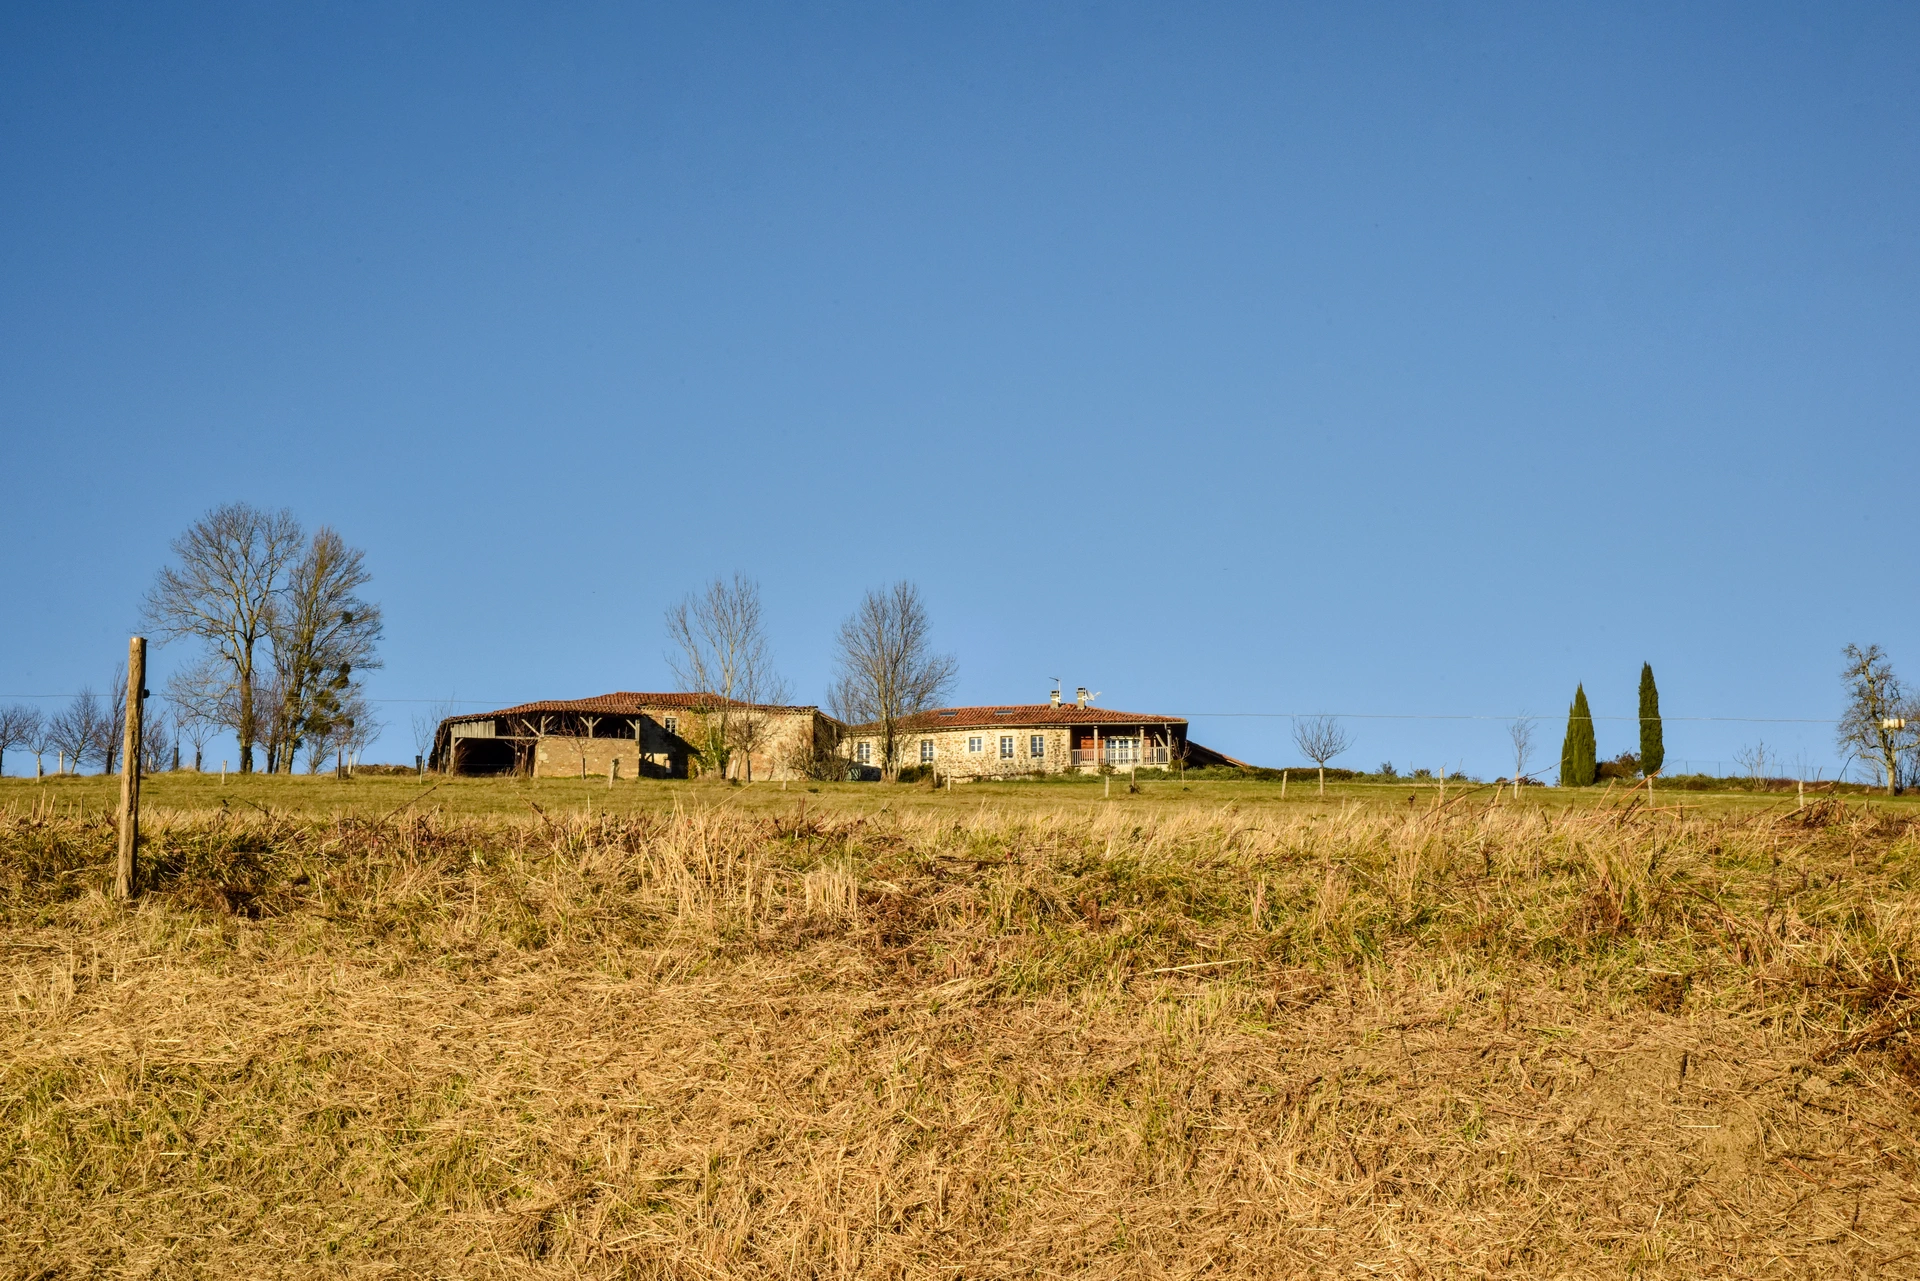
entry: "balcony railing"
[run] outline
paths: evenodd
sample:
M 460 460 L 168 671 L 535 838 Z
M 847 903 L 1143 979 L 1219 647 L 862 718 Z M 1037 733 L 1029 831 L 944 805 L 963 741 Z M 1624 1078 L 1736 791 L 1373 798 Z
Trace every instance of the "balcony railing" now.
M 1076 767 L 1102 765 L 1121 769 L 1135 767 L 1165 767 L 1169 762 L 1169 749 L 1165 744 L 1150 742 L 1142 744 L 1136 740 L 1115 739 L 1104 741 L 1098 750 L 1088 749 L 1071 749 L 1071 763 Z

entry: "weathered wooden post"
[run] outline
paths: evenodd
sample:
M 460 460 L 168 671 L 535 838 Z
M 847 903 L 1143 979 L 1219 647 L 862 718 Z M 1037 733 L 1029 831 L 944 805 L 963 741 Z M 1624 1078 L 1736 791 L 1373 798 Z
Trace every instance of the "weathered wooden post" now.
M 614 787 L 617 776 L 618 758 L 616 757 L 610 760 L 607 778 L 608 786 L 610 790 Z
M 136 635 L 130 639 L 128 664 L 118 853 L 115 880 L 115 896 L 124 902 L 133 896 L 138 828 L 142 745 L 142 717 L 145 682 L 146 639 Z

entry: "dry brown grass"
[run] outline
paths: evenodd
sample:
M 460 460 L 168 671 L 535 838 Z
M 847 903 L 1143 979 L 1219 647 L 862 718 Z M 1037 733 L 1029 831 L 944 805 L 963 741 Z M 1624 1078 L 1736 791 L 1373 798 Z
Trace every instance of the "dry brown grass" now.
M 0 819 L 0 894 L 9 991 L 0 1055 L 0 1271 L 10 1275 L 1054 1276 L 1059 1275 L 1920 1276 L 1920 1059 L 1906 1037 L 1918 1013 L 1914 833 L 1905 823 L 1832 808 L 1801 820 L 1697 821 L 1491 811 L 1452 815 L 1256 813 L 1209 806 L 1138 813 L 807 813 L 711 809 L 593 818 L 331 820 L 174 814 L 152 835 L 150 892 L 130 911 L 101 897 L 111 833 L 100 821 L 18 813 Z

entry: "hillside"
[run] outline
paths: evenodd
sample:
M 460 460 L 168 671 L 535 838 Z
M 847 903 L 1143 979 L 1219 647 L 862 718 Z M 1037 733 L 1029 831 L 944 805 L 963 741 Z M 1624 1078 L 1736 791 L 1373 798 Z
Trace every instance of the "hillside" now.
M 102 817 L 16 800 L 0 823 L 0 910 L 11 994 L 0 1036 L 0 1270 L 9 1275 L 941 1276 L 1146 1275 L 1920 1275 L 1920 1055 L 1908 1041 L 1914 1015 L 1916 829 L 1905 818 L 1841 805 L 1721 817 L 1492 807 L 1266 807 L 1175 798 L 1151 808 L 1093 805 L 1052 792 L 931 809 L 764 790 L 748 808 L 690 788 L 666 806 L 620 813 L 338 815 L 173 809 L 153 825 L 148 893 L 129 911 L 101 896 L 113 833 Z

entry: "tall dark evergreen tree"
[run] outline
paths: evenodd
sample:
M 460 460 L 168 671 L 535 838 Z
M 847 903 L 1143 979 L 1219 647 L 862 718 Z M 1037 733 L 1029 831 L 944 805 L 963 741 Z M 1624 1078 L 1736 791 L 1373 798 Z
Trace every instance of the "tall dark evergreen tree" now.
M 1561 786 L 1588 786 L 1593 784 L 1597 775 L 1597 747 L 1590 710 L 1583 685 L 1579 685 L 1569 712 L 1569 719 L 1562 750 L 1560 780 Z
M 1639 730 L 1640 740 L 1639 761 L 1642 774 L 1650 778 L 1659 773 L 1664 761 L 1664 747 L 1657 686 L 1650 665 L 1644 662 L 1639 687 Z

